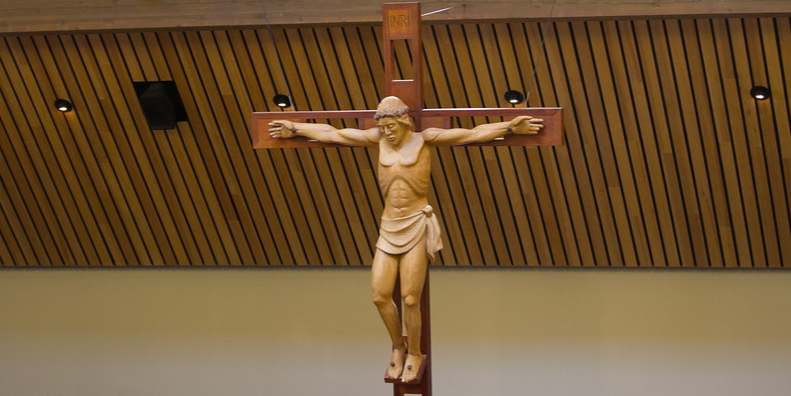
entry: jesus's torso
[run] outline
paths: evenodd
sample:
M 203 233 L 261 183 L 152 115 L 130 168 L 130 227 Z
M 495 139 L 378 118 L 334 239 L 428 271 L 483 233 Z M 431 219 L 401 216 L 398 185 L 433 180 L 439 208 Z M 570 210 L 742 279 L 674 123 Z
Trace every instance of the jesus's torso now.
M 431 165 L 430 148 L 425 143 L 419 133 L 413 133 L 401 147 L 394 149 L 384 138 L 380 142 L 378 176 L 380 186 L 385 202 L 383 218 L 397 218 L 407 216 L 417 212 L 427 205 L 427 196 L 430 183 L 430 169 Z

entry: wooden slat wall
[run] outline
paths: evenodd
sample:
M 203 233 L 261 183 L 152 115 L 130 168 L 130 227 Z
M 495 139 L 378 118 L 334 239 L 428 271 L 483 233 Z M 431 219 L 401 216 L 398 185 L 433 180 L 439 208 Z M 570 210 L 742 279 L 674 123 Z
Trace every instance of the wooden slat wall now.
M 290 92 L 298 110 L 372 109 L 384 93 L 380 26 L 356 26 L 264 29 L 136 32 L 15 36 L 0 36 L 0 260 L 3 266 L 294 265 L 369 265 L 383 205 L 376 181 L 376 151 L 357 148 L 252 151 L 248 132 L 251 111 L 278 111 L 270 101 L 274 94 Z M 423 28 L 427 107 L 508 107 L 501 95 L 508 89 L 531 90 L 528 106 L 565 107 L 566 145 L 555 147 L 497 147 L 442 148 L 435 150 L 432 200 L 440 215 L 445 244 L 439 266 L 783 267 L 791 264 L 791 115 L 787 94 L 791 89 L 791 20 L 786 17 L 552 22 L 544 38 L 544 23 L 430 24 Z M 190 120 L 169 131 L 150 131 L 135 96 L 133 81 L 174 80 Z M 758 84 L 772 87 L 773 99 L 757 103 L 748 96 L 749 88 Z M 59 96 L 73 101 L 76 110 L 62 115 L 51 106 Z M 409 53 L 404 45 L 396 48 L 398 66 L 407 70 Z M 463 125 L 487 120 L 458 120 Z

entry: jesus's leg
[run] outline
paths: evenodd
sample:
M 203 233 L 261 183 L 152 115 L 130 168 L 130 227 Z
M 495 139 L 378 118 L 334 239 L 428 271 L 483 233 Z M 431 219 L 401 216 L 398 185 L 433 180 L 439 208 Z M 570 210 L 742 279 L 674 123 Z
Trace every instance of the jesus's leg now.
M 421 366 L 423 358 L 420 346 L 420 341 L 422 322 L 420 310 L 420 301 L 425 279 L 427 267 L 427 257 L 425 253 L 425 240 L 423 240 L 402 256 L 400 265 L 401 283 L 401 289 L 404 302 L 404 321 L 407 333 L 408 353 L 402 377 L 402 382 L 410 382 L 416 378 Z
M 398 274 L 398 258 L 377 249 L 372 266 L 372 285 L 374 294 L 373 299 L 392 341 L 393 351 L 391 359 L 386 374 L 387 378 L 396 379 L 400 377 L 403 369 L 404 359 L 406 349 L 401 330 L 401 324 L 397 309 L 392 297 L 394 287 Z

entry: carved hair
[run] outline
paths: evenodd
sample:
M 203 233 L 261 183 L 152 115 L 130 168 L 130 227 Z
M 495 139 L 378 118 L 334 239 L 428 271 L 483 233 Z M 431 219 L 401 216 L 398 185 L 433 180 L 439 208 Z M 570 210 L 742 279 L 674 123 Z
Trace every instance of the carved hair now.
M 383 99 L 378 106 L 376 114 L 374 115 L 374 119 L 378 121 L 379 119 L 391 117 L 393 118 L 397 118 L 402 115 L 408 113 L 409 109 L 404 102 L 400 99 L 394 96 L 390 96 Z

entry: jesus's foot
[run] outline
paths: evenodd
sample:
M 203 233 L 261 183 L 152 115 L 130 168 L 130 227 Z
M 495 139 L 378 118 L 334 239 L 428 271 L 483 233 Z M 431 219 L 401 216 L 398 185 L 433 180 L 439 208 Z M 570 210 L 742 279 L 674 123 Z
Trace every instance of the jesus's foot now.
M 423 360 L 423 355 L 413 355 L 409 354 L 406 359 L 405 366 L 406 366 L 403 371 L 402 378 L 401 377 L 402 382 L 410 382 L 416 379 L 422 364 Z
M 386 372 L 386 378 L 391 379 L 396 379 L 400 377 L 403 370 L 404 364 L 404 359 L 406 352 L 406 346 L 399 348 L 394 348 L 393 351 L 390 363 Z

